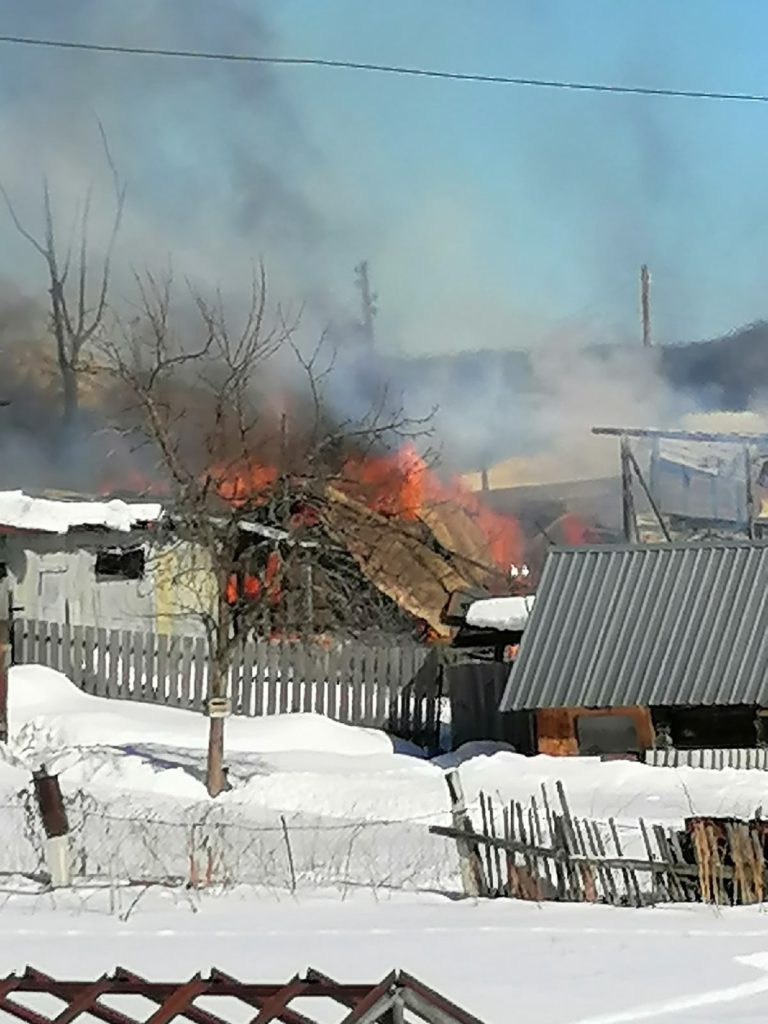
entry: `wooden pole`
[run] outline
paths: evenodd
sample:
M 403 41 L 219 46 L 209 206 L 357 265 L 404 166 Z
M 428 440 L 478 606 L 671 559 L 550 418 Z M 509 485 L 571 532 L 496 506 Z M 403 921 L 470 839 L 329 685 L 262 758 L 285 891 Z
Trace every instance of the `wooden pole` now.
M 46 854 L 52 888 L 68 887 L 71 883 L 72 866 L 69 845 L 69 826 L 58 777 L 49 774 L 43 765 L 39 770 L 33 773 L 33 781 L 36 798 L 46 836 Z
M 745 473 L 745 497 L 747 521 L 747 530 L 749 539 L 754 541 L 755 537 L 754 519 L 755 520 L 754 498 L 752 472 L 752 456 L 749 446 L 744 446 Z
M 466 837 L 474 831 L 466 806 L 461 780 L 457 770 L 452 770 L 445 775 L 450 799 L 453 829 L 460 833 L 457 837 L 457 848 L 459 856 L 463 887 L 466 895 L 474 898 L 486 896 L 488 889 L 477 844 Z
M 650 274 L 648 266 L 644 264 L 641 268 L 640 275 L 642 337 L 643 345 L 646 349 L 652 347 L 650 312 Z
M 11 608 L 9 580 L 6 572 L 0 579 L 0 742 L 8 742 L 8 677 L 11 655 Z
M 633 500 L 631 454 L 628 439 L 622 435 L 620 449 L 621 459 L 622 497 L 622 514 L 624 538 L 627 543 L 635 543 L 637 539 L 637 527 Z
M 672 539 L 667 526 L 663 518 L 660 510 L 655 500 L 651 490 L 647 484 L 641 471 L 640 467 L 634 454 L 628 446 L 628 454 L 631 465 L 656 518 L 664 536 L 666 542 L 671 543 Z

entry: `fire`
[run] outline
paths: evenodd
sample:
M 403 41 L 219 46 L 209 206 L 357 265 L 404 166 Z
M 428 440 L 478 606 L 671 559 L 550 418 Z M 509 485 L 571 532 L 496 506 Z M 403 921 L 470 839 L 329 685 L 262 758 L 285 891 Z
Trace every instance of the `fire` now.
M 521 560 L 524 548 L 524 537 L 519 522 L 513 517 L 495 512 L 456 480 L 445 483 L 431 470 L 412 444 L 408 443 L 395 453 L 377 457 L 349 459 L 345 467 L 343 477 L 360 495 L 372 509 L 386 515 L 397 516 L 407 521 L 429 520 L 431 512 L 438 519 L 441 508 L 461 508 L 476 525 L 485 540 L 487 548 L 486 556 L 490 565 L 508 574 L 512 566 Z
M 220 497 L 236 506 L 249 502 L 258 503 L 259 494 L 269 490 L 275 483 L 278 475 L 276 467 L 254 463 L 250 463 L 246 466 L 240 466 L 227 469 L 223 467 L 214 467 L 209 474 Z
M 279 604 L 282 594 L 278 578 L 281 563 L 279 553 L 274 549 L 268 555 L 264 574 L 261 578 L 253 574 L 243 574 L 241 588 L 241 581 L 237 574 L 232 574 L 227 583 L 225 598 L 230 605 L 236 605 L 240 598 L 256 601 L 265 591 L 269 602 L 273 605 Z
M 400 517 L 408 521 L 417 521 L 423 508 L 428 484 L 432 482 L 429 478 L 426 464 L 411 445 L 406 445 L 396 453 L 374 457 L 353 457 L 347 460 L 341 478 L 371 509 L 384 515 Z

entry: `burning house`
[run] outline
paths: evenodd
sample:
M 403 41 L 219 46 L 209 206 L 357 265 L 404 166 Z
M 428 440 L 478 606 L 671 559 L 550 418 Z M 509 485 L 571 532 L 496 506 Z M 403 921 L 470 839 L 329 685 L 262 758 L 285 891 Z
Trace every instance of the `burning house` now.
M 232 556 L 236 567 L 226 588 L 228 602 L 265 601 L 265 629 L 289 633 L 299 627 L 321 634 L 349 626 L 359 636 L 369 628 L 434 640 L 448 640 L 452 632 L 440 615 L 451 592 L 474 587 L 481 593 L 506 592 L 510 565 L 520 556 L 518 523 L 485 509 L 473 496 L 440 481 L 409 448 L 393 455 L 350 461 L 337 481 L 325 484 L 322 500 L 309 505 L 302 497 L 300 481 L 284 483 L 294 495 L 288 520 L 273 521 L 268 508 L 254 505 L 237 523 L 239 538 Z M 33 498 L 16 491 L 0 494 L 1 556 L 13 583 L 14 601 L 25 618 L 117 629 L 146 630 L 161 633 L 200 633 L 200 612 L 215 599 L 216 586 L 204 553 L 178 531 L 171 502 L 131 503 L 120 500 Z M 264 480 L 235 478 L 221 498 L 236 505 L 245 487 L 264 486 Z M 299 549 L 301 557 L 289 559 L 286 552 Z
M 536 749 L 543 754 L 655 756 L 656 750 L 749 749 L 766 746 L 765 711 L 768 706 L 768 678 L 764 669 L 768 628 L 768 544 L 722 541 L 706 543 L 632 545 L 551 550 L 499 709 L 512 719 L 521 715 L 535 724 Z

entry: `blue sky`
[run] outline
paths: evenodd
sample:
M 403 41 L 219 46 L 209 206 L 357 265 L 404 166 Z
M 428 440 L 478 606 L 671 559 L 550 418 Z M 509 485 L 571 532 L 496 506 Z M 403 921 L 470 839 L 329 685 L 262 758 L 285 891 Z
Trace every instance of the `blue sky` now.
M 469 276 L 504 292 L 534 317 L 596 318 L 634 330 L 637 267 L 646 260 L 653 270 L 657 334 L 670 339 L 703 337 L 768 313 L 768 106 L 592 95 L 330 73 L 300 72 L 290 83 L 314 132 L 351 171 L 350 177 L 368 183 L 370 203 L 404 218 L 437 193 L 458 197 L 474 230 L 465 250 Z M 676 87 L 768 92 L 764 44 L 768 31 L 768 5 L 758 0 L 479 0 L 471 4 L 434 1 L 283 0 L 275 19 L 283 51 L 525 76 Z
M 304 69 L 273 71 L 195 66 L 164 71 L 156 88 L 144 93 L 134 74 L 152 80 L 155 70 L 109 58 L 82 59 L 0 48 L 0 168 L 24 152 L 24 178 L 39 145 L 17 140 L 19 109 L 29 124 L 44 111 L 52 91 L 56 102 L 89 103 L 102 118 L 133 187 L 133 199 L 179 248 L 226 246 L 213 227 L 236 197 L 234 220 L 249 246 L 275 246 L 282 274 L 301 268 L 295 288 L 325 289 L 348 300 L 354 260 L 368 256 L 380 295 L 382 344 L 413 352 L 536 344 L 553 333 L 633 343 L 637 335 L 637 274 L 642 261 L 652 266 L 655 335 L 662 341 L 704 338 L 768 314 L 768 106 L 595 95 Z M 75 38 L 236 48 L 546 78 L 768 93 L 764 46 L 768 33 L 768 6 L 761 0 L 367 0 L 227 0 L 215 5 L 169 0 L 78 0 L 67 6 L 48 0 L 0 0 L 3 31 L 38 32 Z M 250 196 L 244 179 L 260 183 Z

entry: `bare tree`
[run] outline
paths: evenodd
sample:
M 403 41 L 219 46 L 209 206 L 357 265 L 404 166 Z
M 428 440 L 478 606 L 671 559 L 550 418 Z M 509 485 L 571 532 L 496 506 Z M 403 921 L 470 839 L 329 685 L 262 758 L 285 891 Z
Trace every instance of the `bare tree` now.
M 78 418 L 80 399 L 80 384 L 86 350 L 102 329 L 106 313 L 114 250 L 122 219 L 126 192 L 117 172 L 103 128 L 99 125 L 102 141 L 112 178 L 114 206 L 105 248 L 97 269 L 92 266 L 90 235 L 92 208 L 92 189 L 88 189 L 80 210 L 75 214 L 66 243 L 62 243 L 57 233 L 49 183 L 46 177 L 43 184 L 43 233 L 39 237 L 23 223 L 5 187 L 0 184 L 0 189 L 13 222 L 20 234 L 44 260 L 48 278 L 50 324 L 56 348 L 56 358 L 62 385 L 62 412 L 63 438 L 68 438 Z
M 173 537 L 197 555 L 182 563 L 174 588 L 191 596 L 185 610 L 203 623 L 209 645 L 209 740 L 206 786 L 213 797 L 224 789 L 224 725 L 229 669 L 242 638 L 268 620 L 289 627 L 297 618 L 280 609 L 282 593 L 300 597 L 298 616 L 311 623 L 322 609 L 326 616 L 360 615 L 360 573 L 352 556 L 333 540 L 328 508 L 334 488 L 343 486 L 344 465 L 349 452 L 370 450 L 388 436 L 422 433 L 428 424 L 386 414 L 384 401 L 360 422 L 341 422 L 329 413 L 323 387 L 334 367 L 324 339 L 307 355 L 296 341 L 299 319 L 268 306 L 265 271 L 261 265 L 253 276 L 250 302 L 237 330 L 232 327 L 220 294 L 210 300 L 191 290 L 193 325 L 180 334 L 171 279 L 146 275 L 138 280 L 139 314 L 119 339 L 105 344 L 106 359 L 121 386 L 131 397 L 129 432 L 154 452 L 158 470 L 170 484 Z M 375 613 L 392 613 L 396 603 L 372 587 L 378 598 Z

